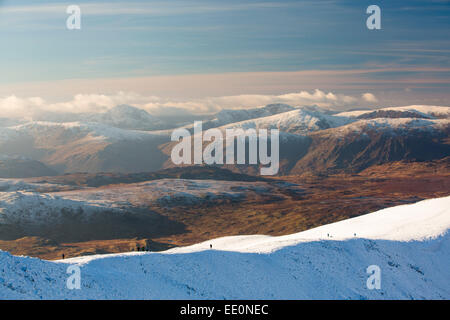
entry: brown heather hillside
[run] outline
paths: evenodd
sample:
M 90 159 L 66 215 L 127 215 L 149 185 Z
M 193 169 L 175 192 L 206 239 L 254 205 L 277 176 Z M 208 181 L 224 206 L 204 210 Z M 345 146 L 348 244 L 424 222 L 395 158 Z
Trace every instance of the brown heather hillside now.
M 280 137 L 279 154 L 279 176 L 312 174 L 319 175 L 325 175 L 345 173 L 349 174 L 358 173 L 375 165 L 382 165 L 400 161 L 419 162 L 430 162 L 444 159 L 450 156 L 450 124 L 444 121 L 438 125 L 423 119 L 405 119 L 412 122 L 405 125 L 384 124 L 381 118 L 379 123 L 368 120 L 363 120 L 343 126 L 311 132 L 305 136 L 299 135 L 287 135 Z M 252 175 L 259 175 L 259 165 L 230 165 L 224 164 L 220 166 L 236 172 Z M 163 165 L 166 168 L 175 166 L 170 158 L 171 151 L 178 142 L 170 142 L 160 146 L 160 150 L 167 158 Z M 414 126 L 415 121 L 424 121 L 426 124 Z M 247 156 L 249 147 L 247 140 L 246 151 Z M 390 122 L 396 119 L 383 119 Z M 192 159 L 194 153 L 192 148 L 191 153 Z M 209 143 L 204 142 L 203 148 Z
M 311 134 L 312 142 L 307 153 L 303 158 L 299 159 L 290 171 L 291 174 L 301 174 L 305 172 L 328 173 L 358 173 L 375 165 L 384 165 L 388 166 L 399 161 L 416 162 L 429 162 L 443 160 L 449 162 L 450 146 L 448 139 L 450 132 L 450 127 L 438 133 L 418 130 L 410 134 L 398 134 L 394 135 L 376 130 L 366 130 L 364 134 L 356 133 L 343 136 L 336 134 L 335 130 L 326 130 Z

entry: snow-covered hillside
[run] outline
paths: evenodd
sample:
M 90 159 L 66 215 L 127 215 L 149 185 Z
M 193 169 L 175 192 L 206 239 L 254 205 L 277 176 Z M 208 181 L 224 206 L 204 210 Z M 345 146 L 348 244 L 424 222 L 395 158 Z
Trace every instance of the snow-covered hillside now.
M 27 182 L 21 179 L 4 179 L 0 178 L 0 192 L 26 191 L 33 192 L 39 191 L 40 192 L 46 192 L 47 190 L 51 190 L 60 189 L 57 187 L 62 187 L 61 185 L 46 183 L 33 183 Z
M 60 112 L 42 112 L 35 114 L 31 117 L 33 121 L 45 121 L 61 123 L 70 122 L 93 122 L 118 128 L 136 130 L 157 130 L 168 125 L 162 121 L 146 112 L 145 110 L 128 105 L 118 105 L 104 112 L 96 113 L 82 113 Z M 0 120 L 0 126 L 2 123 L 1 118 Z
M 144 110 L 132 106 L 126 105 L 119 105 L 104 113 L 94 114 L 85 116 L 85 119 L 90 122 L 96 122 L 112 126 L 119 128 L 127 129 L 142 130 L 153 130 L 161 128 L 163 125 L 162 121 L 152 116 Z
M 450 299 L 450 233 L 450 196 L 392 208 L 283 237 L 252 236 L 229 237 L 213 240 L 189 247 L 173 249 L 162 253 L 128 253 L 82 257 L 53 262 L 25 257 L 15 257 L 5 252 L 0 252 L 0 299 L 179 299 L 414 299 Z M 78 265 L 81 269 L 81 289 L 69 290 L 66 286 L 67 275 L 66 270 L 69 265 Z M 369 275 L 365 272 L 369 265 L 378 265 L 381 270 L 381 289 L 369 290 L 365 284 Z
M 89 122 L 70 122 L 60 123 L 52 122 L 34 121 L 17 126 L 0 128 L 0 154 L 22 156 L 41 162 L 50 168 L 58 172 L 95 172 L 106 171 L 137 172 L 158 170 L 166 159 L 159 151 L 158 146 L 170 140 L 170 131 L 144 131 L 123 129 L 99 123 Z
M 9 130 L 17 133 L 15 134 L 25 135 L 38 140 L 47 139 L 55 140 L 59 143 L 70 142 L 81 139 L 93 139 L 109 141 L 124 141 L 129 140 L 134 141 L 152 137 L 156 135 L 167 134 L 166 132 L 156 131 L 152 132 L 122 129 L 95 122 L 71 122 L 59 123 L 51 122 L 35 121 L 13 127 L 4 128 L 4 131 Z
M 215 127 L 225 125 L 231 123 L 238 122 L 246 120 L 260 118 L 270 116 L 277 114 L 283 113 L 294 110 L 294 108 L 288 105 L 284 104 L 269 104 L 264 107 L 258 108 L 246 109 L 230 110 L 226 109 L 222 110 L 216 114 L 214 119 L 210 121 L 209 125 L 205 124 L 208 127 Z
M 391 118 L 377 118 L 379 119 L 361 120 L 337 127 L 331 130 L 322 131 L 324 135 L 330 134 L 335 137 L 338 136 L 343 136 L 351 134 L 360 134 L 364 132 L 371 131 L 383 132 L 383 133 L 396 135 L 401 134 L 408 134 L 420 132 L 425 132 L 434 133 L 445 132 L 450 126 L 450 119 L 425 119 L 403 118 L 389 119 Z
M 417 105 L 409 105 L 411 106 L 389 107 L 376 110 L 379 111 L 387 111 L 408 112 L 412 112 L 433 117 L 437 117 L 446 118 L 450 117 L 450 107 L 446 106 Z M 362 116 L 362 115 L 371 113 L 375 110 L 356 110 L 354 111 L 350 111 L 338 113 L 337 116 L 346 117 L 350 117 L 354 118 Z
M 30 183 L 17 179 L 0 179 L 0 225 L 45 225 L 50 226 L 55 223 L 61 223 L 68 219 L 72 221 L 86 221 L 97 214 L 114 211 L 123 215 L 131 215 L 129 211 L 133 204 L 145 199 L 145 203 L 156 203 L 166 207 L 184 205 L 190 205 L 219 200 L 242 201 L 253 194 L 259 195 L 274 194 L 274 187 L 264 182 L 245 182 L 210 180 L 165 179 L 101 188 L 81 188 L 69 191 L 55 192 L 50 192 L 59 186 L 55 184 L 45 183 Z
M 101 212 L 117 210 L 115 205 L 106 201 L 78 201 L 67 199 L 49 194 L 42 194 L 34 192 L 28 192 L 16 191 L 14 192 L 0 192 L 0 225 L 14 225 L 24 227 L 34 225 L 43 225 L 50 226 L 55 223 L 61 223 L 61 221 L 68 218 L 73 219 L 85 220 L 91 216 Z
M 171 148 L 178 143 L 170 143 L 171 130 L 144 131 L 135 129 L 160 127 L 161 123 L 143 110 L 121 105 L 104 113 L 94 114 L 80 114 L 77 122 L 66 122 L 56 114 L 54 121 L 33 121 L 6 127 L 0 125 L 0 157 L 4 156 L 25 157 L 33 161 L 33 170 L 24 171 L 22 166 L 4 162 L 0 171 L 0 177 L 16 178 L 78 172 L 145 172 L 154 171 L 169 167 L 173 164 L 170 160 Z M 412 140 L 421 140 L 420 144 L 425 147 L 419 153 L 434 155 L 424 160 L 441 159 L 442 153 L 434 150 L 445 150 L 450 124 L 450 107 L 440 106 L 410 106 L 339 113 L 311 106 L 300 106 L 295 108 L 284 104 L 272 104 L 261 108 L 233 110 L 221 110 L 213 120 L 203 122 L 203 130 L 214 127 L 225 130 L 230 128 L 255 129 L 278 129 L 280 133 L 280 174 L 287 174 L 296 164 L 319 148 L 330 149 L 330 139 L 337 137 L 347 137 L 362 133 L 361 138 L 369 131 L 392 137 L 408 137 Z M 417 160 L 417 157 L 409 157 L 412 149 L 404 148 L 405 142 L 395 141 L 390 145 L 398 144 L 401 148 L 397 150 L 392 149 L 383 153 L 383 157 L 374 159 L 382 153 L 372 153 L 368 158 L 374 161 L 365 163 L 362 167 L 376 163 L 395 160 Z M 318 136 L 323 137 L 319 146 L 310 147 L 311 140 Z M 239 167 L 242 172 L 253 174 L 254 168 Z M 336 158 L 320 159 L 324 163 L 332 163 Z M 343 149 L 353 151 L 355 145 L 345 145 Z M 311 167 L 304 166 L 301 171 L 312 171 Z M 354 170 L 346 165 L 338 168 Z M 365 150 L 358 149 L 356 156 Z M 192 131 L 192 124 L 185 127 Z M 316 159 L 321 154 L 315 154 Z M 428 145 L 430 150 L 425 150 Z
M 132 203 L 137 202 L 145 196 L 146 203 L 156 202 L 163 206 L 189 205 L 212 201 L 220 199 L 241 200 L 245 199 L 249 193 L 254 192 L 260 194 L 274 192 L 270 186 L 263 182 L 246 182 L 230 181 L 208 180 L 173 179 L 162 179 L 158 180 L 129 184 L 123 186 L 94 189 L 90 189 L 60 192 L 52 193 L 67 199 L 89 203 L 96 202 L 104 204 L 111 203 L 119 204 L 126 207 Z
M 220 127 L 225 129 L 232 128 L 240 128 L 247 129 L 251 128 L 260 129 L 277 129 L 283 132 L 297 134 L 306 134 L 313 131 L 337 127 L 345 125 L 355 121 L 351 118 L 329 115 L 320 112 L 303 109 L 294 110 L 270 116 L 233 123 Z

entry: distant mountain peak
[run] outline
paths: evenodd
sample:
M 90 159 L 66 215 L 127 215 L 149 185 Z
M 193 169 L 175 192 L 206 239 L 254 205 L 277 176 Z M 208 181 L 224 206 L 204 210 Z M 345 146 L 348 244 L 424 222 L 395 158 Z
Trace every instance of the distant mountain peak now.
M 124 129 L 147 130 L 153 130 L 157 129 L 163 125 L 161 121 L 144 110 L 133 106 L 122 104 L 123 105 L 118 105 L 111 109 L 103 113 L 95 114 L 91 114 L 86 118 L 91 122 L 97 122 L 105 124 Z
M 270 116 L 294 110 L 296 108 L 286 104 L 278 103 L 276 104 L 270 104 L 263 107 L 247 109 L 224 109 L 217 113 L 215 119 L 211 121 L 208 125 L 213 126 L 220 126 L 235 122 L 237 122 Z

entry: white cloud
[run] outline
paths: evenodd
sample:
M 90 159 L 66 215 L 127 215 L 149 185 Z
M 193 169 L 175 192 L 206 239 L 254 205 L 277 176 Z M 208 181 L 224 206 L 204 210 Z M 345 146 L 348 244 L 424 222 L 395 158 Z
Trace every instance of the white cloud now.
M 278 95 L 242 95 L 215 97 L 210 97 L 187 100 L 180 100 L 166 99 L 155 96 L 147 96 L 130 92 L 119 92 L 113 95 L 95 94 L 78 94 L 68 101 L 53 103 L 48 103 L 41 97 L 23 98 L 15 96 L 0 98 L 0 117 L 9 118 L 19 118 L 32 119 L 38 115 L 42 119 L 42 114 L 59 112 L 66 113 L 101 113 L 121 104 L 128 104 L 145 110 L 155 115 L 168 115 L 174 112 L 198 114 L 212 114 L 224 109 L 242 109 L 260 107 L 273 103 L 285 103 L 293 106 L 316 105 L 323 108 L 340 109 L 357 106 L 364 103 L 377 101 L 374 95 L 370 93 L 363 94 L 361 98 L 324 91 L 318 89 L 311 91 L 303 91 Z
M 7 118 L 20 118 L 31 119 L 33 109 L 42 109 L 45 105 L 45 101 L 42 99 L 37 97 L 31 98 L 19 98 L 13 95 L 5 98 L 0 98 L 0 117 Z
M 42 97 L 21 98 L 14 95 L 2 98 L 0 96 L 0 118 L 22 118 L 30 120 L 43 113 L 53 112 L 70 113 L 78 114 L 79 113 L 99 113 L 104 112 L 120 104 L 130 104 L 138 106 L 144 105 L 145 103 L 157 101 L 159 98 L 151 96 L 144 97 L 138 94 L 126 92 L 119 92 L 113 95 L 93 94 L 78 94 L 68 101 L 53 103 L 48 103 Z
M 357 98 L 345 95 L 330 93 L 326 93 L 317 89 L 312 92 L 304 91 L 280 95 L 243 95 L 216 97 L 212 97 L 197 99 L 190 101 L 160 101 L 146 104 L 142 107 L 153 114 L 165 107 L 175 107 L 187 110 L 195 114 L 208 114 L 217 112 L 223 109 L 243 109 L 261 107 L 273 103 L 284 103 L 294 106 L 315 105 L 326 108 L 340 108 L 350 106 L 358 102 Z
M 378 99 L 371 93 L 364 93 L 362 96 L 363 99 L 368 102 L 378 102 Z

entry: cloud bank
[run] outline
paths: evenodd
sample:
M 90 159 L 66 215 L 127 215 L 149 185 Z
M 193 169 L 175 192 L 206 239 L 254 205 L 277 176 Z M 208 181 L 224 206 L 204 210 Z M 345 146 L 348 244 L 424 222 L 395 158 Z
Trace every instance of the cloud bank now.
M 371 93 L 364 93 L 362 96 L 363 99 L 368 102 L 376 102 L 378 101 L 376 97 Z
M 102 113 L 118 105 L 126 104 L 140 108 L 156 116 L 170 116 L 176 114 L 186 114 L 203 115 L 212 114 L 224 109 L 243 109 L 260 107 L 273 103 L 284 103 L 295 107 L 309 105 L 314 105 L 325 108 L 341 110 L 377 102 L 375 95 L 371 93 L 365 93 L 361 97 L 346 95 L 316 89 L 312 91 L 303 91 L 278 95 L 240 95 L 202 98 L 187 100 L 179 100 L 167 99 L 156 96 L 146 96 L 131 92 L 119 92 L 113 95 L 95 94 L 78 94 L 68 101 L 49 103 L 40 97 L 22 98 L 14 95 L 0 98 L 0 118 L 8 118 L 32 120 L 36 118 L 42 118 L 42 114 L 55 113 L 70 113 L 74 114 L 87 113 Z

